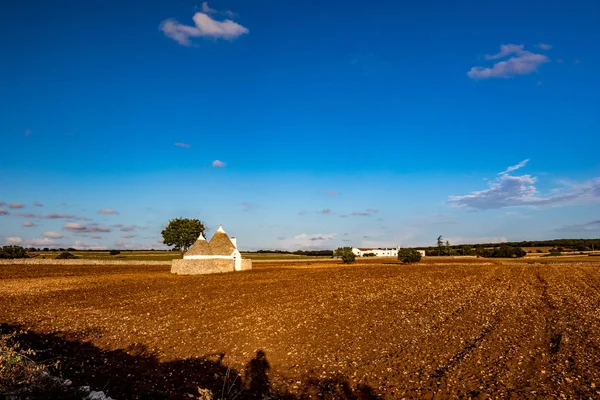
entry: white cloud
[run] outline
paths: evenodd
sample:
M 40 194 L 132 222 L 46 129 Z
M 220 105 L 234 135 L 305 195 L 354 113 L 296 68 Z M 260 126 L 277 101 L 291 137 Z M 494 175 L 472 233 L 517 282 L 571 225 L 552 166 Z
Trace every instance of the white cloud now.
M 25 227 L 34 227 L 38 226 L 38 225 L 34 223 L 29 221 L 25 221 L 22 226 Z
M 524 50 L 524 45 L 521 45 L 510 44 L 506 45 L 502 45 L 500 46 L 501 48 L 500 52 L 493 55 L 485 55 L 485 59 L 490 60 L 492 60 L 506 57 L 507 56 L 513 54 L 518 54 L 523 52 Z
M 338 196 L 340 193 L 336 191 L 326 191 L 325 194 L 329 196 Z
M 78 218 L 74 215 L 66 214 L 63 214 L 51 213 L 47 215 L 42 218 L 51 219 L 73 219 Z
M 328 209 L 324 209 L 320 211 L 317 212 L 321 214 L 325 214 L 327 215 L 332 214 L 331 210 L 327 208 Z
M 119 214 L 120 213 L 112 209 L 102 209 L 97 212 L 100 214 L 111 215 L 115 214 Z
M 542 50 L 548 50 L 552 49 L 552 45 L 544 43 L 540 43 L 536 46 Z
M 373 214 L 375 214 L 379 212 L 379 211 L 375 209 L 368 208 L 363 212 L 356 211 L 350 213 L 350 216 L 373 216 Z M 339 215 L 344 218 L 348 216 L 346 215 Z
M 334 233 L 322 234 L 324 233 L 312 234 L 303 233 L 288 239 L 282 239 L 279 241 L 281 248 L 296 249 L 316 249 L 321 248 L 328 247 L 328 243 L 337 235 Z
M 519 169 L 525 166 L 529 161 L 529 159 L 526 159 L 513 166 L 509 166 L 505 171 L 499 173 L 498 175 L 507 174 L 514 171 Z
M 212 166 L 215 167 L 225 167 L 227 164 L 219 160 L 215 160 L 212 162 Z
M 64 225 L 62 229 L 75 232 L 86 233 L 108 232 L 112 231 L 108 227 L 102 226 L 95 224 L 91 224 L 83 225 L 79 223 L 69 222 Z
M 2 208 L 0 208 L 0 216 L 4 216 L 12 214 L 10 212 Z
M 20 245 L 23 243 L 23 239 L 20 237 L 6 237 L 4 240 L 5 245 Z
M 525 50 L 523 45 L 507 44 L 509 45 L 502 45 L 500 53 L 484 56 L 488 60 L 494 60 L 506 57 L 512 55 L 508 60 L 496 62 L 492 67 L 483 67 L 477 66 L 472 68 L 467 74 L 471 79 L 506 78 L 518 75 L 528 74 L 537 71 L 539 66 L 550 61 L 548 57 L 542 54 L 535 53 Z
M 44 232 L 43 236 L 46 238 L 59 239 L 64 237 L 61 233 L 50 231 L 48 232 Z
M 585 233 L 592 232 L 596 232 L 600 231 L 600 220 L 596 220 L 594 221 L 590 221 L 585 223 L 572 225 L 567 225 L 555 230 L 562 232 Z
M 76 241 L 73 245 L 72 247 L 73 247 L 80 250 L 106 250 L 106 246 L 99 244 L 92 244 L 85 242 L 80 241 Z
M 202 8 L 201 8 L 203 13 L 208 14 L 213 14 L 219 12 L 215 9 L 213 9 L 208 6 L 208 2 L 203 2 L 202 4 Z
M 20 203 L 10 203 L 6 206 L 12 209 L 20 209 L 24 207 L 24 204 Z
M 480 210 L 497 209 L 508 207 L 528 206 L 543 207 L 552 207 L 576 204 L 593 204 L 600 203 L 600 178 L 595 178 L 579 184 L 572 184 L 565 188 L 559 188 L 552 190 L 550 195 L 539 195 L 536 186 L 537 178 L 527 174 L 516 176 L 508 174 L 526 165 L 526 160 L 501 172 L 496 179 L 490 182 L 487 189 L 460 196 L 450 196 L 447 202 L 455 207 L 463 207 Z
M 35 202 L 32 204 L 37 207 L 41 207 L 45 206 L 43 204 L 36 201 L 37 202 Z
M 193 146 L 190 144 L 178 142 L 176 142 L 175 141 L 174 146 L 184 148 L 190 148 Z
M 240 36 L 249 32 L 247 28 L 229 19 L 222 21 L 215 20 L 206 13 L 202 12 L 198 12 L 193 16 L 194 26 L 190 26 L 181 24 L 174 19 L 168 19 L 162 22 L 159 28 L 166 36 L 176 41 L 180 44 L 186 46 L 191 46 L 190 37 L 207 37 L 217 39 L 221 39 L 232 40 Z

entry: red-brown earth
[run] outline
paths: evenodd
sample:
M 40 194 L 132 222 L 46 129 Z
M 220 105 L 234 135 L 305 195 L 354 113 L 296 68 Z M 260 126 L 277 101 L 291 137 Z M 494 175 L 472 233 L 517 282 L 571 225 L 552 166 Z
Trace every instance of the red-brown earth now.
M 535 398 L 539 397 L 600 398 L 600 262 L 596 259 L 499 261 L 472 259 L 443 260 L 433 257 L 409 267 L 391 259 L 377 259 L 346 266 L 337 262 L 256 262 L 253 271 L 203 276 L 175 276 L 164 266 L 46 266 L 0 265 L 0 320 L 2 331 L 27 330 L 18 336 L 22 343 L 37 350 L 36 358 L 49 364 L 59 360 L 56 372 L 80 385 L 89 385 L 117 399 L 152 398 L 190 398 L 200 387 L 212 390 L 216 398 L 423 398 L 472 397 Z

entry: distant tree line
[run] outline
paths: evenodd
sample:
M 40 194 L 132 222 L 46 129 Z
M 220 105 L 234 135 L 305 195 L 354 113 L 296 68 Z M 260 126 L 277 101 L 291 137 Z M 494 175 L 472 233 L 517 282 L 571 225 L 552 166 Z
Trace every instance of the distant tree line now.
M 440 235 L 437 240 L 437 246 L 421 247 L 416 247 L 416 249 L 425 250 L 427 256 L 452 256 L 477 255 L 487 257 L 494 252 L 485 250 L 494 250 L 503 247 L 521 248 L 524 247 L 550 247 L 554 249 L 560 249 L 560 251 L 583 251 L 600 250 L 600 239 L 559 239 L 540 241 L 529 241 L 513 242 L 493 243 L 452 245 Z
M 27 250 L 20 246 L 4 246 L 0 248 L 0 259 L 10 259 L 29 258 L 27 254 Z

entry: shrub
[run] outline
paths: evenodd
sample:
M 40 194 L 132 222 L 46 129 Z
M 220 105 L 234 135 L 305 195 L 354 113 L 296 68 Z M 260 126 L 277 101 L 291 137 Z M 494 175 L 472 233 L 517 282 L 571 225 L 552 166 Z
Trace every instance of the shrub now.
M 549 255 L 552 256 L 561 256 L 562 254 L 562 248 L 552 248 L 551 250 L 550 248 Z
M 67 251 L 61 253 L 55 258 L 58 259 L 78 259 L 78 257 L 69 252 L 65 252 Z
M 355 255 L 352 251 L 352 247 L 344 247 L 336 249 L 334 255 L 335 255 L 342 258 L 343 263 L 353 263 L 355 260 Z
M 542 253 L 544 252 L 540 249 L 536 249 L 536 252 L 538 253 Z
M 111 255 L 119 255 L 120 253 L 120 251 L 118 250 L 112 250 L 108 253 Z
M 11 259 L 28 258 L 28 255 L 26 253 L 26 249 L 20 246 L 5 246 L 0 249 L 0 258 Z
M 398 252 L 398 259 L 402 261 L 402 263 L 415 263 L 420 261 L 422 257 L 421 253 L 417 250 L 413 249 L 400 249 Z
M 374 257 L 377 255 L 374 253 L 366 253 L 362 255 L 365 257 Z

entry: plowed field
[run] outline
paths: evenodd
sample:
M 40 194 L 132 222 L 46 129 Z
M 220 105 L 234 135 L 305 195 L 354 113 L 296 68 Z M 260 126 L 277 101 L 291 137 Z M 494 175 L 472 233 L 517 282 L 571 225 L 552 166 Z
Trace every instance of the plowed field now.
M 557 397 L 600 398 L 600 260 L 581 258 L 577 261 L 537 261 L 443 260 L 433 258 L 409 267 L 392 260 L 372 260 L 347 266 L 335 262 L 257 263 L 252 271 L 208 276 L 174 276 L 163 266 L 0 266 L 0 321 L 3 332 L 18 328 L 30 331 L 19 336 L 23 343 L 38 350 L 37 359 L 58 361 L 57 373 L 119 399 L 150 398 L 189 398 L 199 387 L 211 389 L 217 398 L 415 398 L 479 397 L 528 398 Z

